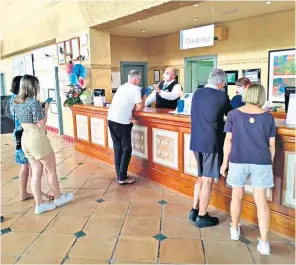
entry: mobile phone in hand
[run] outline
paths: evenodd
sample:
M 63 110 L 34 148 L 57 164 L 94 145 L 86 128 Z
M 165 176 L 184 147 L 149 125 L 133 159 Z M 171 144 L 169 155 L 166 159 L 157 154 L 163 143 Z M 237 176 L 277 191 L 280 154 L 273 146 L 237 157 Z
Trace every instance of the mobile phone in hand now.
M 47 99 L 42 105 L 43 109 L 45 107 L 45 103 L 49 103 L 54 99 L 52 98 L 47 98 Z

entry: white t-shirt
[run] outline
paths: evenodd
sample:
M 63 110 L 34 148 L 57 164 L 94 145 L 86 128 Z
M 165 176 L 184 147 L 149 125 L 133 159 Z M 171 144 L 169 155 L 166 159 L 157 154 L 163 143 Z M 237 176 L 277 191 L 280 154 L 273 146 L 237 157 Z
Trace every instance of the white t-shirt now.
M 110 107 L 108 113 L 108 120 L 118 123 L 123 124 L 130 124 L 130 121 L 132 114 L 133 109 L 135 105 L 142 102 L 141 93 L 141 88 L 130 83 L 126 83 L 126 84 L 120 86 L 114 96 Z

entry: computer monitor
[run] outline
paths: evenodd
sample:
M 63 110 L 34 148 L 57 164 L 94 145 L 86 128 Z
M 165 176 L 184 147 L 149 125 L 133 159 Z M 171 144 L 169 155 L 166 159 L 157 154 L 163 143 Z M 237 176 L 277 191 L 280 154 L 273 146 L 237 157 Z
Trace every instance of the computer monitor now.
M 295 87 L 285 87 L 285 110 L 287 114 L 289 104 L 290 94 L 295 94 Z

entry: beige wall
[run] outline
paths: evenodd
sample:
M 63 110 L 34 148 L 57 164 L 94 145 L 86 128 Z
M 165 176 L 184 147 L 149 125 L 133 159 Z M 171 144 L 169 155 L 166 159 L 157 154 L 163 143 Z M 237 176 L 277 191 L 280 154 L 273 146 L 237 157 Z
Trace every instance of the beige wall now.
M 149 83 L 153 82 L 153 69 L 157 69 L 162 68 L 168 65 L 173 66 L 180 69 L 180 82 L 184 85 L 184 58 L 189 57 L 216 54 L 218 62 L 218 67 L 228 70 L 239 70 L 240 77 L 243 69 L 261 68 L 262 74 L 262 84 L 267 87 L 268 63 L 268 51 L 273 50 L 291 48 L 295 48 L 295 9 L 290 11 L 280 12 L 242 20 L 227 23 L 223 24 L 228 27 L 228 39 L 225 41 L 215 41 L 215 45 L 211 47 L 186 50 L 180 50 L 179 43 L 179 32 L 149 39 L 148 42 L 148 58 L 150 71 L 149 74 Z M 230 94 L 234 96 L 235 90 L 234 85 L 230 90 Z M 152 45 L 157 42 L 162 45 Z

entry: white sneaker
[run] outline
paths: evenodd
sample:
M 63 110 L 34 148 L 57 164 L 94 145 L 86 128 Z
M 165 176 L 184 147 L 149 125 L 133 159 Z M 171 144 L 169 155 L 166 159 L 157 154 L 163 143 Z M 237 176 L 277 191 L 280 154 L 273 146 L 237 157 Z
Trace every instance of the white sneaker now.
M 58 207 L 63 205 L 66 204 L 74 199 L 74 197 L 73 193 L 65 193 L 61 195 L 60 198 L 54 200 L 54 204 Z
M 236 240 L 236 241 L 240 239 L 240 232 L 241 232 L 240 228 L 240 224 L 238 224 L 238 230 L 237 230 L 232 227 L 232 222 L 230 225 L 230 232 L 231 238 L 232 240 Z
M 257 249 L 261 255 L 270 255 L 270 246 L 269 242 L 265 242 L 261 240 L 258 237 L 258 242 Z
M 41 214 L 48 211 L 54 210 L 56 207 L 56 205 L 54 203 L 50 202 L 44 202 L 44 203 L 40 205 L 36 205 L 35 209 L 35 213 L 36 215 Z

